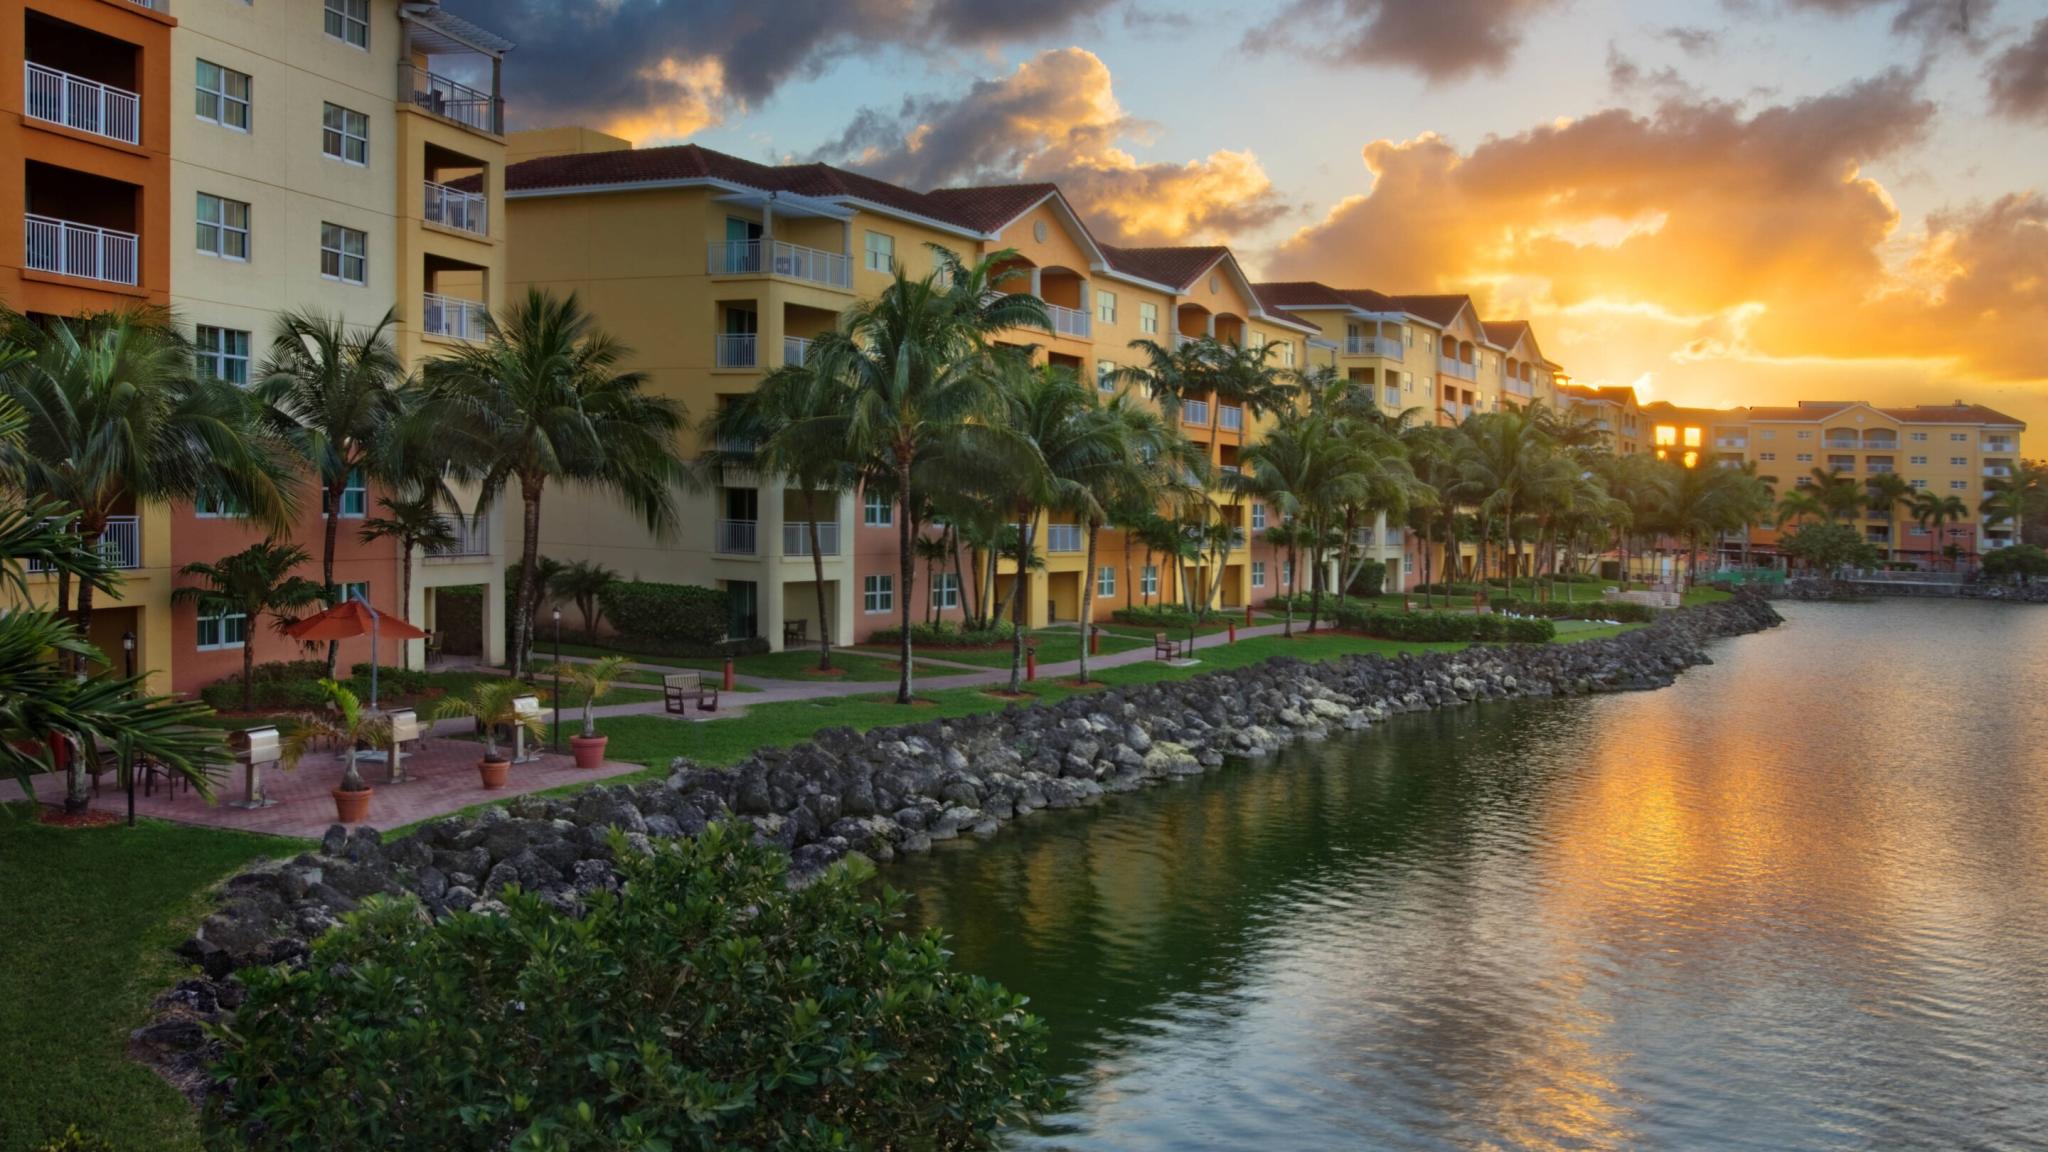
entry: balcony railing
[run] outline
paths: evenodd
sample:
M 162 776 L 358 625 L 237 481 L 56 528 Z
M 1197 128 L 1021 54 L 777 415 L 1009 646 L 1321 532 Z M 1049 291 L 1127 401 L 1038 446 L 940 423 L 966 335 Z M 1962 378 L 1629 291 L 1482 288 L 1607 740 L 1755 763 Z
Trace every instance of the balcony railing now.
M 1895 451 L 1899 445 L 1896 437 L 1872 437 L 1866 436 L 1861 443 L 1862 449 L 1873 451 Z
M 2011 453 L 2017 451 L 2017 442 L 2010 439 L 1987 438 L 1981 441 L 1981 450 L 1987 452 Z
M 99 555 L 105 564 L 113 569 L 131 570 L 141 568 L 139 520 L 135 515 L 109 517 L 97 541 Z M 28 572 L 41 572 L 50 570 L 47 565 L 31 558 L 27 565 Z
M 1352 336 L 1346 338 L 1345 350 L 1347 355 L 1360 356 L 1377 356 L 1398 359 L 1402 357 L 1404 351 L 1398 341 L 1382 337 Z
M 400 62 L 398 71 L 399 100 L 475 130 L 494 135 L 503 134 L 503 101 L 495 94 L 471 87 L 414 65 L 410 60 Z
M 1717 437 L 1714 442 L 1715 447 L 1727 449 L 1740 449 L 1746 447 L 1747 441 L 1745 437 Z
M 1241 528 L 1235 528 L 1231 529 L 1230 546 L 1231 550 L 1241 550 L 1246 547 L 1247 537 L 1245 529 Z
M 1384 387 L 1384 405 L 1389 408 L 1394 408 L 1398 409 L 1401 405 L 1401 395 L 1398 387 L 1390 385 Z
M 1056 523 L 1047 525 L 1047 552 L 1052 553 L 1077 553 L 1082 551 L 1082 535 L 1080 527 L 1075 524 L 1060 524 Z
M 1197 342 L 1198 338 L 1175 332 L 1172 336 L 1172 348 L 1177 350 L 1187 345 Z
M 1510 394 L 1525 397 L 1533 396 L 1533 383 L 1512 377 L 1506 379 L 1504 383 L 1504 390 Z
M 136 93 L 30 62 L 25 65 L 25 113 L 33 118 L 131 144 L 140 144 L 139 98 Z
M 783 337 L 783 365 L 802 365 L 807 360 L 813 341 L 809 339 L 794 337 Z
M 1210 423 L 1209 404 L 1205 401 L 1186 401 L 1181 406 L 1183 423 L 1199 426 L 1206 426 Z
M 754 555 L 756 551 L 757 520 L 734 520 L 720 519 L 716 525 L 716 551 L 721 554 L 732 555 Z
M 430 292 L 423 295 L 423 309 L 422 328 L 427 334 L 467 341 L 481 341 L 486 339 L 488 308 L 484 303 Z
M 445 515 L 440 518 L 450 531 L 452 539 L 448 544 L 428 549 L 428 557 L 432 559 L 455 559 L 488 556 L 490 552 L 488 521 L 480 517 L 473 518 L 456 515 Z
M 1217 410 L 1217 425 L 1220 429 L 1228 431 L 1242 431 L 1244 424 L 1244 411 L 1242 407 L 1228 406 L 1219 406 Z
M 1440 372 L 1462 379 L 1476 381 L 1477 369 L 1475 364 L 1462 361 L 1452 357 L 1440 357 Z
M 429 222 L 478 235 L 488 235 L 487 199 L 484 195 L 465 191 L 431 181 L 425 181 L 423 216 Z
M 40 271 L 131 285 L 138 283 L 137 266 L 138 237 L 132 233 L 78 224 L 28 213 L 25 217 L 25 260 L 27 267 Z
M 749 240 L 710 243 L 707 250 L 707 273 L 713 275 L 749 275 L 770 274 L 843 289 L 851 289 L 851 260 L 847 255 L 776 241 Z
M 1869 461 L 1866 469 L 1867 473 L 1874 475 L 1881 474 L 1889 474 L 1895 472 L 1895 465 L 1889 462 Z
M 1829 438 L 1824 441 L 1824 447 L 1828 449 L 1846 449 L 1853 450 L 1861 448 L 1861 442 L 1854 437 L 1846 438 Z
M 1052 330 L 1057 335 L 1081 338 L 1090 338 L 1092 330 L 1090 313 L 1084 311 L 1051 304 L 1046 305 Z
M 785 522 L 783 529 L 782 549 L 783 555 L 793 557 L 807 557 L 811 556 L 809 522 Z M 839 539 L 839 525 L 835 522 L 817 522 L 818 555 L 828 557 L 835 557 L 840 554 Z
M 1988 465 L 1981 468 L 1982 476 L 1992 478 L 2006 478 L 2012 476 L 2013 472 L 2012 467 L 2001 465 Z
M 715 336 L 715 365 L 720 368 L 748 368 L 757 366 L 757 336 L 753 334 L 722 333 Z

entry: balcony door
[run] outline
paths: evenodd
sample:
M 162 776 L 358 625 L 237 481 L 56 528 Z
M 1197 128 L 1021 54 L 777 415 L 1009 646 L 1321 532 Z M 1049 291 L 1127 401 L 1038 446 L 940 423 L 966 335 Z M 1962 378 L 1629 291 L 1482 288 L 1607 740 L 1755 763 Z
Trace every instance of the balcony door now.
M 761 271 L 761 255 L 760 242 L 764 237 L 761 223 L 734 217 L 726 217 L 725 271 L 734 274 Z
M 729 637 L 736 639 L 752 638 L 758 634 L 757 583 L 750 581 L 729 581 L 725 582 L 729 605 Z

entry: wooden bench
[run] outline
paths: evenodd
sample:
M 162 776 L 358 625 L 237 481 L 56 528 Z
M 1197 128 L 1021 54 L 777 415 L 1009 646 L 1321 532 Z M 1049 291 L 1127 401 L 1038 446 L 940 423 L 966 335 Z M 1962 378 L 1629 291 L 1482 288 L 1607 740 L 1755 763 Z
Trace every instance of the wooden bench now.
M 785 646 L 807 642 L 807 618 L 788 621 L 784 623 L 783 636 Z
M 1154 658 L 1162 660 L 1175 660 L 1181 658 L 1181 652 L 1177 641 L 1172 638 L 1164 631 L 1154 633 Z
M 707 683 L 702 672 L 691 671 L 666 674 L 663 678 L 665 711 L 675 714 L 686 714 L 690 702 L 695 702 L 701 711 L 709 712 L 717 710 L 720 688 L 714 683 Z

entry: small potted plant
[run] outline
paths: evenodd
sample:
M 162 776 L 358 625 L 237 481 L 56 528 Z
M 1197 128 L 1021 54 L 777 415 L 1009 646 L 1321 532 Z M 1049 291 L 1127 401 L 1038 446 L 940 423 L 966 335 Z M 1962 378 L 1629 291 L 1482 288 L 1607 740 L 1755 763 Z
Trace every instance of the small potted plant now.
M 280 754 L 287 767 L 294 767 L 318 743 L 337 742 L 343 750 L 345 769 L 340 786 L 332 790 L 339 823 L 352 824 L 364 821 L 374 789 L 365 782 L 358 772 L 358 753 L 362 748 L 380 746 L 389 743 L 390 726 L 384 717 L 369 713 L 353 691 L 332 679 L 323 679 L 318 683 L 326 699 L 326 711 L 300 713 L 283 735 Z
M 596 769 L 602 765 L 608 737 L 597 732 L 593 711 L 595 703 L 608 694 L 622 677 L 630 660 L 628 656 L 616 654 L 581 663 L 564 663 L 556 669 L 564 679 L 583 691 L 582 705 L 583 717 L 581 734 L 570 737 L 575 767 L 579 769 Z
M 535 741 L 541 738 L 543 731 L 539 715 L 519 712 L 515 700 L 528 693 L 527 686 L 515 679 L 495 677 L 477 682 L 466 695 L 444 697 L 434 709 L 434 719 L 470 718 L 476 721 L 485 746 L 485 754 L 477 766 L 484 789 L 502 789 L 507 783 L 510 761 L 501 752 L 497 741 L 499 729 L 524 729 Z

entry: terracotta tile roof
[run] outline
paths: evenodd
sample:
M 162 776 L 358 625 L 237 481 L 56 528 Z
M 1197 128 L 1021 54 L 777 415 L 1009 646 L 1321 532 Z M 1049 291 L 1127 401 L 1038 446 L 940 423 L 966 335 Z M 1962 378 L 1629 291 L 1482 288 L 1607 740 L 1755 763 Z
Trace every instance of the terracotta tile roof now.
M 1131 275 L 1180 290 L 1188 288 L 1202 274 L 1228 253 L 1228 249 L 1221 246 L 1190 246 L 1123 248 L 1104 245 L 1103 252 L 1113 268 Z
M 1754 406 L 1747 409 L 1748 418 L 1756 421 L 1817 422 L 1847 406 L 1847 402 L 1836 404 L 1812 404 L 1789 407 L 1783 406 Z
M 2024 427 L 2024 423 L 2018 419 L 1982 405 L 1957 403 L 1950 405 L 1922 405 L 1909 408 L 1885 408 L 1880 411 L 1903 421 L 1917 423 L 1998 424 Z
M 1528 321 L 1516 320 L 1508 321 L 1482 321 L 1480 326 L 1487 340 L 1496 346 L 1504 349 L 1511 348 L 1520 337 L 1530 332 L 1531 326 Z
M 1390 298 L 1397 308 L 1423 318 L 1441 327 L 1449 325 L 1463 307 L 1469 305 L 1470 297 L 1463 294 L 1423 294 L 1419 295 L 1398 295 Z
M 1046 197 L 1058 191 L 1057 185 L 1046 182 L 1020 184 L 975 186 L 934 189 L 925 194 L 927 199 L 950 214 L 945 218 L 983 232 L 997 231 Z

